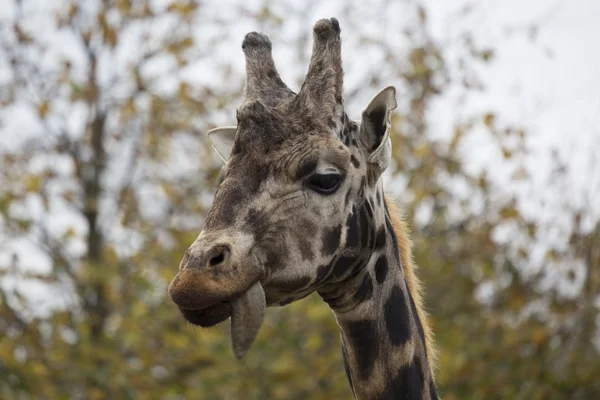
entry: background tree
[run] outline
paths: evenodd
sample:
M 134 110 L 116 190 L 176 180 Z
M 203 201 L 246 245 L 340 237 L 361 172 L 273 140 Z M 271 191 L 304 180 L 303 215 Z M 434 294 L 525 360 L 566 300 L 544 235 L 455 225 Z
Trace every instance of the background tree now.
M 185 324 L 165 292 L 186 247 L 195 239 L 212 198 L 220 165 L 202 135 L 214 125 L 230 124 L 241 99 L 244 60 L 238 47 L 245 32 L 258 28 L 272 34 L 275 55 L 285 80 L 298 87 L 308 65 L 310 31 L 319 3 L 302 4 L 265 2 L 230 4 L 225 14 L 218 6 L 181 0 L 165 2 L 109 0 L 48 2 L 25 0 L 10 2 L 0 28 L 0 333 L 0 398 L 252 398 L 261 399 L 350 398 L 350 391 L 343 370 L 337 326 L 329 310 L 316 295 L 283 309 L 270 309 L 254 348 L 241 364 L 232 358 L 227 325 L 201 331 Z M 569 164 L 557 154 L 542 197 L 533 183 L 525 129 L 502 123 L 494 109 L 454 120 L 451 136 L 442 138 L 430 129 L 432 102 L 456 85 L 466 94 L 486 89 L 478 79 L 477 64 L 494 63 L 494 49 L 480 46 L 468 31 L 458 41 L 464 51 L 457 70 L 450 70 L 444 48 L 430 35 L 427 9 L 419 2 L 383 2 L 367 5 L 341 2 L 326 11 L 342 20 L 348 105 L 354 116 L 380 86 L 391 83 L 400 87 L 400 107 L 393 120 L 394 165 L 387 184 L 402 204 L 413 227 L 415 253 L 440 349 L 439 385 L 443 398 L 573 398 L 590 399 L 600 395 L 598 318 L 600 283 L 600 222 L 595 205 L 600 183 L 591 179 L 576 203 L 564 194 L 573 188 Z M 492 167 L 508 172 L 514 192 L 498 185 L 486 170 L 474 172 L 465 161 L 464 142 L 483 135 L 496 147 L 505 161 Z M 590 177 L 599 171 L 597 156 L 590 156 Z M 373 27 L 364 15 L 384 15 Z M 531 213 L 532 202 L 545 212 Z

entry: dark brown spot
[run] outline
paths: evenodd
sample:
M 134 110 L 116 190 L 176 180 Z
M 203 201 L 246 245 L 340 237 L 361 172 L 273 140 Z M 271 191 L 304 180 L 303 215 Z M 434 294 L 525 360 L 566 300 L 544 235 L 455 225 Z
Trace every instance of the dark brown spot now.
M 380 398 L 380 400 L 393 400 L 397 399 L 414 400 L 421 400 L 424 386 L 424 378 L 419 359 L 415 358 L 411 363 L 402 367 L 398 373 L 392 380 Z
M 360 210 L 360 220 L 361 244 L 362 248 L 370 248 L 373 246 L 369 246 L 370 227 L 367 216 L 366 207 L 362 207 Z
M 355 248 L 359 246 L 360 238 L 360 231 L 358 209 L 357 211 L 355 207 L 353 211 L 349 216 L 346 225 L 348 230 L 347 235 L 346 246 L 350 248 Z
M 216 193 L 214 202 L 205 220 L 205 229 L 215 229 L 232 225 L 236 218 L 237 217 L 236 208 L 246 200 L 244 192 L 233 182 L 232 182 L 220 187 L 218 192 Z
M 369 378 L 378 353 L 379 340 L 378 340 L 375 321 L 371 320 L 362 320 L 349 323 L 348 329 L 344 331 L 347 335 L 349 346 L 353 350 L 355 359 L 357 364 L 357 372 L 360 379 L 365 380 Z
M 375 242 L 375 250 L 379 250 L 383 248 L 385 246 L 386 242 L 386 231 L 385 229 L 382 225 L 378 230 Z
M 390 340 L 393 345 L 399 346 L 405 344 L 410 338 L 410 324 L 409 311 L 406 303 L 404 294 L 398 285 L 395 285 L 392 289 L 390 296 L 385 303 L 384 308 L 384 316 Z
M 341 224 L 331 229 L 326 229 L 323 235 L 323 240 L 321 250 L 322 256 L 329 256 L 335 253 L 338 248 L 339 248 L 342 228 Z
M 388 263 L 386 255 L 381 254 L 377 261 L 374 268 L 375 272 L 376 280 L 378 284 L 382 284 L 384 281 L 387 275 L 388 269 Z
M 358 159 L 353 155 L 351 155 L 351 161 L 354 167 L 358 169 L 359 167 L 360 169 L 360 163 Z
M 359 287 L 354 297 L 357 302 L 360 303 L 368 300 L 372 297 L 373 291 L 373 285 L 371 276 L 367 273 L 364 277 L 362 282 Z
M 245 225 L 257 238 L 261 238 L 264 235 L 268 228 L 266 219 L 263 213 L 256 209 L 252 208 L 247 212 L 245 219 Z
M 280 246 L 275 246 L 275 247 L 266 252 L 265 269 L 270 270 L 276 270 L 280 269 L 284 267 L 286 263 L 286 258 L 285 254 L 288 254 L 278 247 Z
M 332 268 L 333 276 L 340 277 L 352 267 L 357 260 L 357 257 L 353 256 L 339 256 L 335 261 Z
M 312 249 L 312 236 L 301 235 L 299 239 L 299 247 L 303 260 L 312 260 L 314 256 Z

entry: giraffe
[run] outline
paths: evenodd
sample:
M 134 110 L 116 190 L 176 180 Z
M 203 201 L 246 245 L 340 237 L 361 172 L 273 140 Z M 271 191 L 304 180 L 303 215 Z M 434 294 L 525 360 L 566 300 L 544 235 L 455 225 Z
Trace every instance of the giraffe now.
M 169 294 L 187 322 L 207 328 L 231 317 L 231 339 L 235 355 L 240 359 L 249 350 L 262 324 L 266 307 L 287 305 L 316 291 L 331 308 L 340 328 L 344 367 L 355 399 L 437 399 L 433 370 L 435 354 L 412 258 L 407 227 L 393 201 L 385 194 L 381 177 L 391 158 L 390 115 L 397 105 L 395 87 L 387 87 L 377 93 L 364 110 L 360 122 L 351 121 L 344 111 L 340 28 L 337 19 L 321 19 L 314 25 L 312 55 L 305 80 L 298 94 L 290 90 L 280 78 L 272 57 L 270 40 L 263 34 L 252 32 L 245 36 L 242 46 L 246 61 L 245 101 L 237 111 L 237 126 L 217 128 L 207 132 L 214 148 L 224 162 L 214 200 L 198 237 L 185 252 L 176 275 L 169 286 Z

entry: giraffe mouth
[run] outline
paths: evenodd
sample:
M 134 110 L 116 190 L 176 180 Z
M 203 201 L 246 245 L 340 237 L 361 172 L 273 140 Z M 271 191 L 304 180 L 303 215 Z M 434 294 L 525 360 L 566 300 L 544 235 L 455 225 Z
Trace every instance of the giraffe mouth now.
M 179 280 L 176 276 L 169 290 L 171 297 L 175 300 L 182 315 L 189 323 L 203 327 L 211 327 L 231 317 L 231 340 L 234 353 L 238 359 L 242 359 L 252 345 L 263 323 L 266 305 L 265 292 L 259 280 L 254 283 L 243 292 L 227 300 L 223 298 L 207 307 L 199 308 L 201 302 L 194 301 L 186 291 L 176 291 Z
M 185 257 L 182 261 L 183 266 L 170 283 L 168 289 L 169 296 L 178 307 L 185 320 L 195 325 L 203 327 L 211 327 L 231 317 L 231 337 L 234 353 L 238 359 L 242 358 L 252 345 L 262 324 L 266 306 L 265 294 L 260 281 L 263 269 L 254 264 L 243 269 L 237 264 L 232 262 L 235 251 L 230 249 L 228 255 L 214 262 L 210 259 L 199 266 L 195 264 L 196 260 L 191 257 Z
M 204 309 L 188 309 L 179 306 L 179 310 L 185 320 L 194 325 L 206 328 L 216 325 L 224 321 L 230 317 L 232 313 L 232 306 L 227 302 L 222 302 Z

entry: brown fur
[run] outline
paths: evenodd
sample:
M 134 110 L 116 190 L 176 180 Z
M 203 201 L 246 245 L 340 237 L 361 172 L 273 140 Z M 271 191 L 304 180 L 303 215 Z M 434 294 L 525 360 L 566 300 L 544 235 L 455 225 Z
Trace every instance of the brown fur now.
M 418 315 L 421 321 L 425 335 L 427 352 L 433 375 L 437 364 L 437 350 L 435 346 L 433 333 L 429 325 L 427 312 L 424 309 L 422 294 L 423 287 L 416 273 L 417 266 L 413 260 L 412 251 L 412 241 L 409 235 L 410 232 L 407 224 L 398 206 L 389 194 L 385 194 L 385 202 L 387 206 L 392 224 L 398 240 L 400 255 L 409 290 L 414 300 Z

